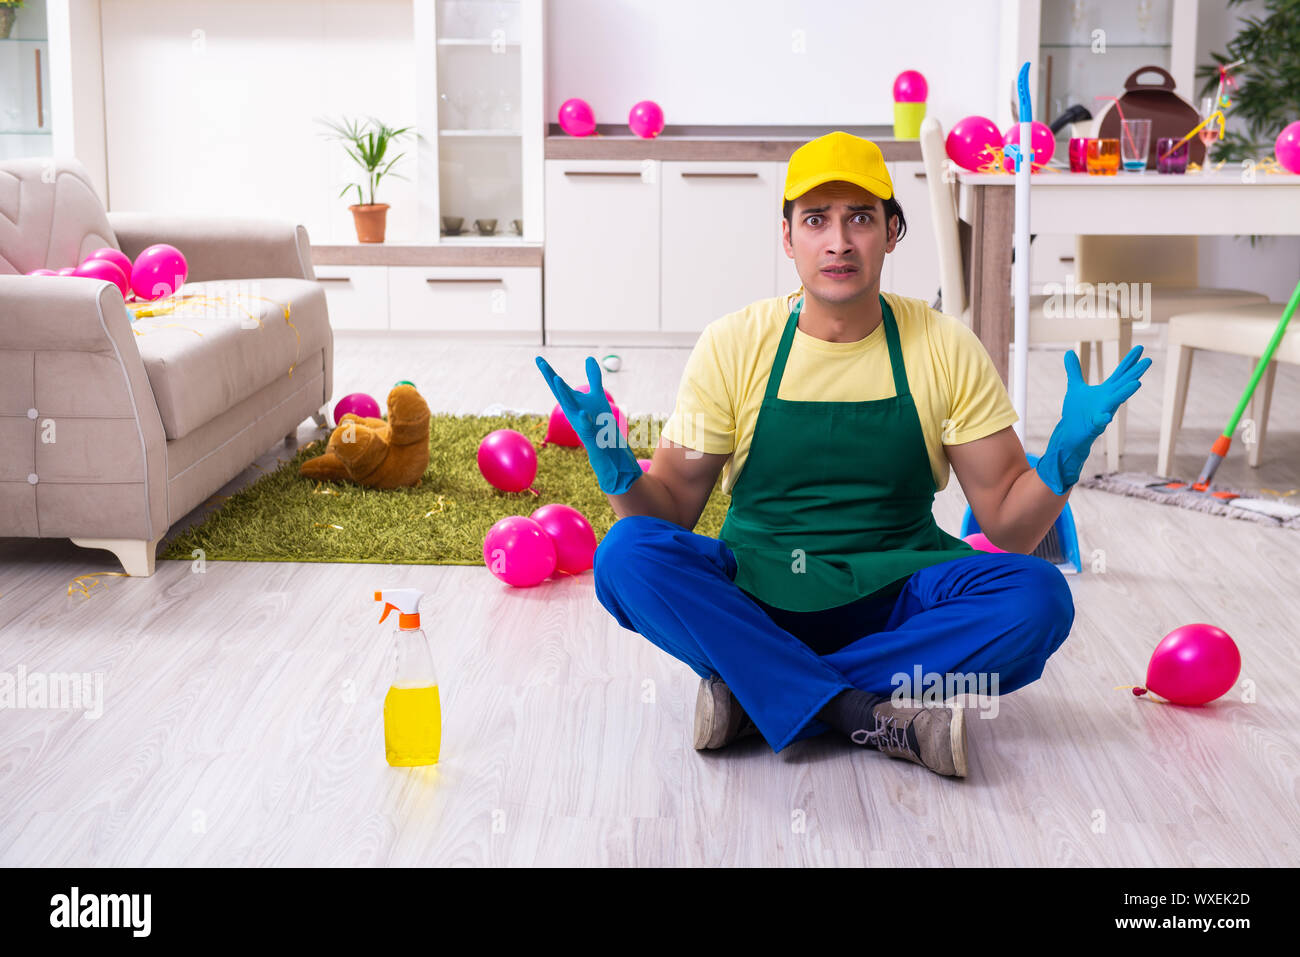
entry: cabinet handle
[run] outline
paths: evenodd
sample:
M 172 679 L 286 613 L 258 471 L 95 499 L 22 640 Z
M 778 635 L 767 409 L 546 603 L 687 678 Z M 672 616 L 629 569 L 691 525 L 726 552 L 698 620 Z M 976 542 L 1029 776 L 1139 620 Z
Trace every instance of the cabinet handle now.
M 914 175 L 916 179 L 926 180 L 927 174 L 923 172 L 915 172 Z
M 632 177 L 641 178 L 642 174 L 640 170 L 630 171 L 595 171 L 573 170 L 564 170 L 564 176 L 599 176 Z
M 426 283 L 502 283 L 505 281 L 500 278 L 448 278 L 426 277 Z
M 690 177 L 709 178 L 758 178 L 760 173 L 754 172 L 695 172 L 683 171 L 680 175 L 684 178 Z
M 1065 263 L 1072 263 L 1076 260 L 1074 256 L 1060 256 L 1060 262 Z
M 324 277 L 318 276 L 316 280 L 318 282 L 341 282 L 346 283 L 351 281 L 350 277 L 343 276 L 333 277 Z
M 37 127 L 41 129 L 44 125 L 43 110 L 43 93 L 41 71 L 41 51 L 39 47 L 35 47 L 36 90 L 37 120 Z

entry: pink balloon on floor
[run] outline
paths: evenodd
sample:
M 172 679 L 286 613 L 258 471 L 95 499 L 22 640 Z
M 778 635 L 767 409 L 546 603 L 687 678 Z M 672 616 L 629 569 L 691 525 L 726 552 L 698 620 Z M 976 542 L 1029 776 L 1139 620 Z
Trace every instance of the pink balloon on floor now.
M 499 429 L 488 434 L 479 445 L 477 453 L 478 466 L 485 479 L 494 487 L 507 492 L 519 492 L 529 488 L 536 476 L 537 468 L 536 450 L 528 438 L 515 430 Z
M 491 527 L 484 540 L 483 555 L 485 563 L 495 577 L 515 587 L 532 587 L 545 580 L 555 571 L 557 559 L 555 547 L 550 536 L 540 523 L 531 518 L 520 516 L 512 516 L 500 520 Z
M 570 98 L 561 105 L 558 116 L 559 125 L 568 134 L 579 137 L 586 137 L 596 130 L 596 123 L 591 106 L 585 101 L 579 98 Z
M 336 426 L 340 423 L 343 416 L 350 413 L 363 418 L 381 418 L 382 414 L 380 407 L 375 399 L 366 393 L 353 393 L 344 396 L 336 404 L 334 410 L 334 422 Z
M 645 100 L 637 103 L 630 109 L 628 121 L 629 126 L 636 135 L 642 138 L 654 138 L 664 129 L 664 117 L 662 109 L 653 101 Z
M 56 276 L 59 274 L 54 270 L 43 268 L 39 268 L 25 274 L 28 276 Z
M 638 458 L 638 462 L 643 472 L 649 472 L 652 465 L 652 459 Z
M 1223 630 L 1213 625 L 1198 623 L 1177 627 L 1159 643 L 1149 662 L 1146 684 L 1147 689 L 1176 704 L 1187 705 L 1200 705 L 1216 699 L 1231 690 L 1241 671 L 1241 653 L 1232 638 Z
M 133 268 L 132 260 L 119 250 L 111 247 L 101 247 L 91 252 L 83 261 L 93 259 L 106 260 L 115 264 L 122 270 L 129 283 Z
M 597 546 L 594 530 L 580 511 L 562 503 L 551 503 L 535 510 L 530 517 L 541 525 L 551 537 L 556 553 L 556 571 L 571 574 L 578 574 L 592 567 L 594 555 Z
M 992 553 L 1005 553 L 1005 551 L 995 545 L 982 533 L 973 533 L 967 536 L 962 540 L 970 544 L 974 549 Z
M 132 268 L 130 285 L 138 298 L 150 301 L 174 294 L 184 283 L 188 274 L 188 265 L 182 253 L 173 246 L 166 244 L 155 244 L 146 248 L 138 255 Z
M 553 409 L 548 422 L 548 429 L 542 445 L 550 443 L 570 447 L 581 447 L 581 441 L 569 422 L 561 406 L 557 403 Z M 611 410 L 622 433 L 627 434 L 627 417 L 618 409 L 610 392 L 605 388 L 604 393 L 611 406 Z M 589 393 L 589 384 L 575 387 L 575 391 Z
M 75 269 L 74 275 L 79 277 L 100 279 L 109 281 L 116 285 L 124 299 L 128 296 L 130 289 L 128 278 L 115 263 L 100 259 L 88 259 Z

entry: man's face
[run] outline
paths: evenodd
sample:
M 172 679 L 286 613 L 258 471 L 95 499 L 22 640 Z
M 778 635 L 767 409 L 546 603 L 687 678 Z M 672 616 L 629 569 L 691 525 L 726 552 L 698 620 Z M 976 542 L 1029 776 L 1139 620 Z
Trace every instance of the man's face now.
M 861 187 L 841 180 L 819 185 L 796 199 L 789 226 L 782 220 L 783 237 L 786 254 L 794 259 L 796 270 L 807 292 L 828 303 L 845 304 L 868 295 L 877 295 L 885 255 L 894 250 L 897 219 L 886 225 L 883 200 Z M 847 264 L 852 271 L 842 279 L 824 271 L 830 266 Z

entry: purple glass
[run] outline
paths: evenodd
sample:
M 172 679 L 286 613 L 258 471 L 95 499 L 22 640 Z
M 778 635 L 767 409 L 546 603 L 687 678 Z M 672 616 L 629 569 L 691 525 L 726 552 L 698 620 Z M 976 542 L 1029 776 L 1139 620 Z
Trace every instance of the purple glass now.
M 1170 149 L 1178 142 L 1178 138 L 1170 137 L 1162 137 L 1157 140 L 1157 171 L 1161 174 L 1182 174 L 1186 172 L 1189 154 L 1189 141 L 1184 142 L 1170 153 Z
M 1079 137 L 1069 139 L 1069 164 L 1071 173 L 1087 173 L 1087 138 Z

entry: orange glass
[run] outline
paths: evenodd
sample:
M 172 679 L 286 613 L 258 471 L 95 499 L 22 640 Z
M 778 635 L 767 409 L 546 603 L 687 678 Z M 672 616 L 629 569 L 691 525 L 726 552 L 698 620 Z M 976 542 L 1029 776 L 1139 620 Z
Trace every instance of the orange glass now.
M 1090 175 L 1117 175 L 1120 163 L 1120 140 L 1112 138 L 1090 138 L 1087 143 L 1087 170 Z

